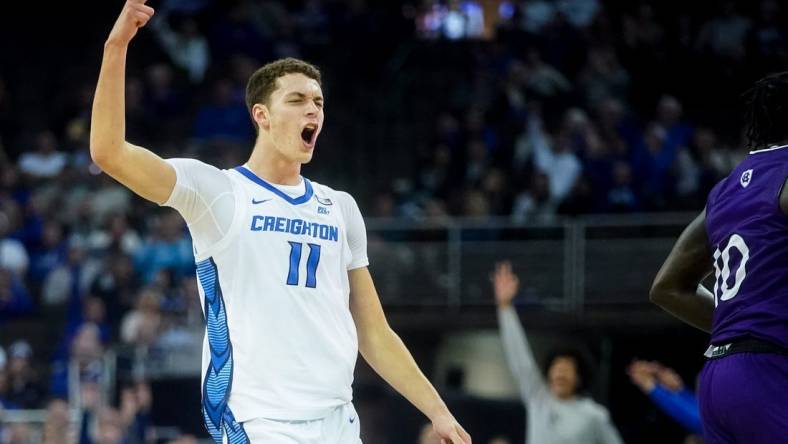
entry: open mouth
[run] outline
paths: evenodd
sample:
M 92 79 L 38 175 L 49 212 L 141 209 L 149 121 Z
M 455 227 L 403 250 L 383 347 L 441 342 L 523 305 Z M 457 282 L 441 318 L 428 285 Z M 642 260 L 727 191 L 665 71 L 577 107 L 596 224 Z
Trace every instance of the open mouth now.
M 309 124 L 303 128 L 301 133 L 301 137 L 304 143 L 310 146 L 314 144 L 316 138 L 317 132 L 317 125 Z

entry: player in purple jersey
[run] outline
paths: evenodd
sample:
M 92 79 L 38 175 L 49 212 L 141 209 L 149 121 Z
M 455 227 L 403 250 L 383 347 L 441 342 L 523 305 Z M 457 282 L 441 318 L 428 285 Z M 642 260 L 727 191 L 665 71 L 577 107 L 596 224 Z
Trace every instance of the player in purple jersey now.
M 711 334 L 711 344 L 706 353 L 708 360 L 701 374 L 699 398 L 705 438 L 709 444 L 732 443 L 764 444 L 788 442 L 788 189 L 785 185 L 788 178 L 788 71 L 760 79 L 745 95 L 747 102 L 746 118 L 748 146 L 752 151 L 737 167 L 710 192 L 705 209 L 683 232 L 655 278 L 650 294 L 652 301 L 682 320 Z M 698 284 L 713 271 L 715 280 L 712 292 Z

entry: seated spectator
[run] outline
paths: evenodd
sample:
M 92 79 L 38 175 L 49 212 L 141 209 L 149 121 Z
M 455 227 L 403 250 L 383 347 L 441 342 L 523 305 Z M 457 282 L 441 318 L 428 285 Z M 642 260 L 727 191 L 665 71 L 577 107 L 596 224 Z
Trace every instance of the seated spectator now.
M 19 159 L 19 165 L 21 172 L 28 175 L 34 179 L 46 179 L 53 178 L 59 175 L 66 166 L 67 162 L 66 154 L 57 150 L 57 140 L 51 131 L 42 131 L 35 136 L 35 146 L 34 150 L 27 151 L 22 154 Z
M 142 246 L 142 241 L 136 230 L 129 225 L 127 217 L 122 214 L 114 214 L 106 219 L 103 229 L 92 231 L 88 237 L 87 241 L 89 250 L 93 253 L 98 255 L 103 254 L 108 254 L 112 256 L 119 253 L 126 255 L 132 255 Z
M 466 163 L 464 174 L 465 183 L 469 186 L 478 186 L 480 183 L 489 166 L 488 150 L 483 141 L 478 138 L 469 142 L 467 146 Z
M 607 210 L 613 212 L 633 212 L 639 210 L 639 200 L 634 188 L 633 182 L 632 169 L 628 163 L 619 161 L 614 164 L 613 173 L 613 187 L 608 191 L 607 198 Z
M 56 220 L 49 219 L 44 223 L 40 246 L 33 251 L 31 255 L 31 262 L 28 276 L 34 282 L 41 284 L 50 272 L 60 265 L 66 262 L 68 247 L 67 243 L 64 238 L 64 229 L 62 224 Z
M 23 409 L 32 409 L 39 408 L 44 396 L 44 393 L 38 381 L 38 376 L 36 371 L 32 366 L 33 350 L 29 343 L 23 340 L 18 340 L 11 345 L 8 350 L 8 362 L 7 366 L 8 384 L 8 391 L 7 398 L 9 402 Z
M 147 239 L 135 255 L 135 265 L 145 283 L 152 283 L 160 269 L 169 268 L 173 271 L 173 277 L 177 279 L 194 273 L 194 257 L 190 238 L 184 229 L 184 223 L 179 214 L 173 211 L 166 211 L 160 219 L 154 235 Z
M 10 200 L 0 203 L 0 238 L 0 268 L 12 271 L 18 278 L 23 278 L 27 272 L 29 266 L 30 260 L 27 249 L 20 241 L 15 238 L 10 237 L 11 231 L 16 228 L 16 219 L 19 214 L 19 206 Z
M 19 277 L 6 269 L 0 268 L 0 320 L 14 318 L 33 313 L 34 309 L 34 303 L 28 291 Z
M 76 236 L 72 236 L 69 240 L 66 261 L 60 264 L 47 275 L 42 290 L 42 302 L 49 306 L 56 306 L 69 303 L 77 317 L 82 311 L 82 299 L 101 268 L 101 263 L 87 255 L 85 241 Z
M 73 390 L 77 390 L 86 383 L 94 383 L 106 376 L 103 360 L 104 348 L 101 342 L 100 329 L 93 324 L 85 323 L 79 329 L 71 342 L 68 356 L 55 360 L 52 365 L 52 370 L 50 392 L 52 396 L 68 399 L 69 395 Z M 69 367 L 72 363 L 77 366 L 79 387 L 69 387 Z
M 9 409 L 20 408 L 8 400 L 9 386 L 8 374 L 6 366 L 6 355 L 0 346 L 0 420 L 1 418 L 3 409 Z M 0 427 L 0 432 L 2 432 L 2 427 Z
M 692 127 L 683 120 L 683 106 L 675 96 L 663 95 L 658 101 L 656 113 L 657 117 L 656 123 L 665 130 L 665 143 L 667 150 L 674 151 L 688 147 L 691 141 L 694 131 Z
M 103 226 L 110 217 L 119 214 L 130 214 L 132 206 L 132 193 L 112 178 L 106 174 L 102 174 L 98 176 L 98 189 L 93 190 L 88 196 L 86 203 L 89 213 L 89 220 L 90 226 Z
M 107 311 L 108 320 L 110 324 L 117 327 L 124 313 L 128 310 L 132 309 L 136 301 L 136 296 L 140 285 L 134 269 L 133 261 L 130 256 L 116 254 L 103 263 L 105 268 L 96 276 L 90 287 L 90 294 L 99 298 L 103 301 Z
M 665 206 L 667 198 L 673 184 L 671 178 L 672 170 L 678 156 L 678 146 L 668 144 L 665 129 L 657 124 L 651 124 L 646 131 L 644 144 L 638 146 L 633 154 L 634 175 L 638 180 L 639 194 L 643 197 L 649 209 L 659 209 Z
M 550 198 L 550 189 L 549 180 L 544 173 L 538 172 L 532 175 L 531 182 L 528 188 L 524 190 L 515 196 L 512 211 L 512 219 L 517 222 L 538 221 L 548 221 L 555 217 L 556 209 Z
M 163 321 L 161 309 L 162 299 L 161 293 L 155 289 L 150 287 L 142 290 L 139 294 L 136 308 L 127 314 L 123 319 L 121 326 L 121 338 L 123 342 L 137 346 L 151 347 L 159 337 L 162 331 L 162 325 Z
M 699 128 L 694 132 L 691 146 L 698 160 L 701 171 L 700 176 L 700 186 L 699 195 L 705 198 L 716 183 L 726 176 L 735 166 L 737 162 L 731 151 L 720 142 L 716 133 L 711 128 Z

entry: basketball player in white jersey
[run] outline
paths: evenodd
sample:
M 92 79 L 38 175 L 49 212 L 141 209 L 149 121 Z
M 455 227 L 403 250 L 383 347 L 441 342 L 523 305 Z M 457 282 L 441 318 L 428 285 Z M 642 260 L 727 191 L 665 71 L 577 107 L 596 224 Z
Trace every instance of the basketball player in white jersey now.
M 425 414 L 444 443 L 469 444 L 471 440 L 418 367 L 399 337 L 388 326 L 367 266 L 365 226 L 353 197 L 300 176 L 301 165 L 311 160 L 324 117 L 319 70 L 304 62 L 290 58 L 266 65 L 249 78 L 247 102 L 258 136 L 247 164 L 225 171 L 192 159 L 162 159 L 154 153 L 125 141 L 124 89 L 126 56 L 129 43 L 155 12 L 141 0 L 128 0 L 106 42 L 93 105 L 90 146 L 92 158 L 104 171 L 143 198 L 178 210 L 192 233 L 200 292 L 207 328 L 203 357 L 203 417 L 214 442 L 242 443 L 359 444 L 359 422 L 351 402 L 353 372 L 358 351 L 383 378 Z

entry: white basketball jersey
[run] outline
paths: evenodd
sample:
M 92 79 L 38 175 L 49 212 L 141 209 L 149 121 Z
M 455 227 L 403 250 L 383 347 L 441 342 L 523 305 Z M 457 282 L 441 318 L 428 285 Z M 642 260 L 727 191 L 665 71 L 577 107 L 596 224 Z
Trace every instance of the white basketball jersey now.
M 207 329 L 203 357 L 203 405 L 206 422 L 212 432 L 226 433 L 233 443 L 233 425 L 254 418 L 304 420 L 324 417 L 335 408 L 352 400 L 351 386 L 358 349 L 356 329 L 349 309 L 348 270 L 367 265 L 366 252 L 353 254 L 349 243 L 347 217 L 355 218 L 350 225 L 363 227 L 360 213 L 349 195 L 303 179 L 302 194 L 293 196 L 266 182 L 244 167 L 229 170 L 212 170 L 227 177 L 235 203 L 231 224 L 220 239 L 202 250 L 196 220 L 189 224 L 194 238 L 198 280 Z M 183 193 L 193 192 L 199 185 L 188 186 L 188 162 L 170 160 L 178 173 L 178 184 L 167 204 L 180 210 L 176 201 L 186 201 Z

